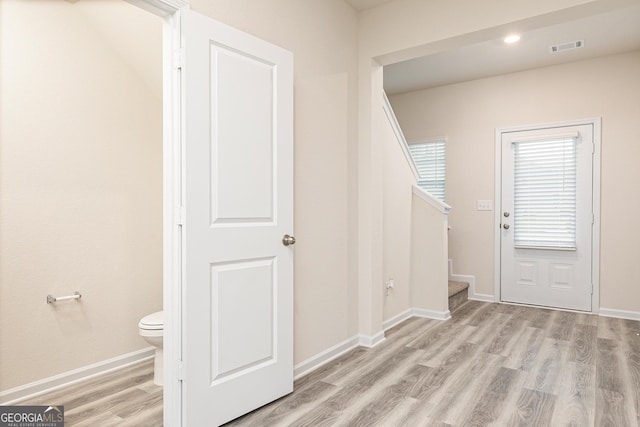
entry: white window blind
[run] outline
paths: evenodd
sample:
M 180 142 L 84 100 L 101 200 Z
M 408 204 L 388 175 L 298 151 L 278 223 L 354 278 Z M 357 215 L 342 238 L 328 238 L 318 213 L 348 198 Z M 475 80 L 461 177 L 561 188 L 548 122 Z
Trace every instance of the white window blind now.
M 576 175 L 577 153 L 577 136 L 560 136 L 534 140 L 514 141 L 514 242 L 516 247 L 576 250 Z
M 418 186 L 427 191 L 439 200 L 444 202 L 445 196 L 445 152 L 446 144 L 445 140 L 435 140 L 431 141 L 418 142 L 409 144 L 409 150 L 419 174 Z

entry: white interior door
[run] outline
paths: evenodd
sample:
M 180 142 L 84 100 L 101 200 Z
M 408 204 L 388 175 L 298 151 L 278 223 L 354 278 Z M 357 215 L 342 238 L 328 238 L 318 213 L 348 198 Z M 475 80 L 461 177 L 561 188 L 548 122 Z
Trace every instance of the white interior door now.
M 593 176 L 593 124 L 520 131 L 502 132 L 502 145 L 501 277 L 500 281 L 502 301 L 588 311 L 592 311 L 592 282 Z
M 183 375 L 182 396 L 183 424 L 190 426 L 213 426 L 226 422 L 291 392 L 293 388 L 293 247 L 283 245 L 283 235 L 293 233 L 293 58 L 292 53 L 188 10 L 183 16 L 182 33 L 184 53 L 183 79 L 185 131 L 184 156 L 184 197 L 182 339 Z

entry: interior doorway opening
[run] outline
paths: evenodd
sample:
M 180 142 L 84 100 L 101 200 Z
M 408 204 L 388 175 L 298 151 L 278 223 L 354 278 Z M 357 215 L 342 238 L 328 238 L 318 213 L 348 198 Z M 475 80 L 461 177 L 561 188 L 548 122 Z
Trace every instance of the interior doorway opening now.
M 7 317 L 24 310 L 40 325 L 33 337 L 41 335 L 63 346 L 65 351 L 47 353 L 63 355 L 59 366 L 46 359 L 43 364 L 27 358 L 32 368 L 1 372 L 0 385 L 29 385 L 25 391 L 32 394 L 51 387 L 150 355 L 138 334 L 137 322 L 146 314 L 163 308 L 163 295 L 170 286 L 174 269 L 173 232 L 173 195 L 173 146 L 176 134 L 175 73 L 169 65 L 172 58 L 178 10 L 185 2 L 172 0 L 23 2 L 3 0 L 2 89 L 2 183 L 15 189 L 2 192 L 2 207 L 12 211 L 3 216 L 3 242 L 19 241 L 20 246 L 10 245 L 0 261 L 17 269 L 28 282 L 3 280 L 2 293 L 27 292 L 26 298 L 13 298 L 17 310 L 1 310 Z M 45 300 L 46 294 L 64 295 L 78 290 L 83 299 L 26 309 Z M 37 18 L 21 26 L 12 13 L 16 7 L 30 7 Z M 2 347 L 9 350 L 8 339 L 22 336 L 12 328 L 3 328 Z M 18 28 L 25 32 L 19 37 L 5 37 L 5 32 Z M 25 322 L 3 318 L 3 323 L 25 326 Z M 32 378 L 12 378 L 18 372 L 36 376 Z M 25 245 L 30 239 L 40 244 L 39 249 Z M 112 332 L 127 329 L 127 338 Z M 74 53 L 76 47 L 83 47 L 82 54 Z M 1 365 L 17 367 L 8 362 Z

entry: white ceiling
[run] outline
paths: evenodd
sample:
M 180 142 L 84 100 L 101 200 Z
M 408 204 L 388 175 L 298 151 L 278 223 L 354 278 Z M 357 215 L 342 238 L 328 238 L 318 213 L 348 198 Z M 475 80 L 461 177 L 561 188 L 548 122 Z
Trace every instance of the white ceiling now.
M 640 49 L 640 5 L 534 30 L 521 34 L 521 40 L 513 45 L 507 45 L 501 39 L 482 42 L 391 65 L 384 67 L 384 82 L 385 90 L 389 95 L 434 87 L 552 65 Z M 584 40 L 584 47 L 554 54 L 549 53 L 549 46 L 573 41 Z M 375 0 L 360 0 L 366 4 Z
M 635 6 L 523 33 L 521 41 L 514 45 L 505 45 L 501 39 L 482 42 L 412 60 L 386 66 L 384 70 L 384 87 L 389 95 L 450 84 L 605 55 L 640 49 L 640 4 Z M 114 48 L 149 84 L 156 95 L 160 96 L 162 78 L 160 73 L 161 47 L 157 41 L 140 38 L 147 34 L 161 34 L 161 20 L 125 2 L 114 0 L 83 0 L 74 4 L 112 44 Z M 549 45 L 584 39 L 584 48 L 554 54 L 549 54 Z M 113 25 L 115 14 L 128 20 L 131 29 L 143 26 L 148 29 L 136 31 L 136 38 L 117 30 L 123 25 Z M 344 0 L 361 11 L 395 0 Z M 144 66 L 153 62 L 154 67 Z

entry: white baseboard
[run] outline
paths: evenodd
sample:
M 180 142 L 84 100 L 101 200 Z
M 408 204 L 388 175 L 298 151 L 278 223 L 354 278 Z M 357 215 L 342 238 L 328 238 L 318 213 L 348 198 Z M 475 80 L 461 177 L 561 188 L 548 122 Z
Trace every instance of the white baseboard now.
M 40 395 L 63 387 L 120 369 L 153 358 L 155 353 L 155 347 L 150 347 L 139 350 L 86 366 L 40 380 L 21 386 L 0 392 L 0 405 L 8 405 Z
M 379 344 L 386 339 L 383 332 L 412 317 L 419 317 L 440 320 L 448 320 L 451 316 L 449 311 L 442 312 L 413 308 L 405 311 L 383 322 L 383 330 L 373 336 L 363 335 L 362 334 L 354 336 L 297 364 L 294 368 L 294 379 L 298 379 L 306 375 L 355 348 L 360 346 L 370 348 Z
M 424 309 L 414 308 L 413 307 L 412 312 L 413 316 L 418 317 L 439 320 L 446 320 L 452 317 L 449 310 L 443 311 L 437 311 Z
M 463 282 L 469 283 L 469 288 L 475 287 L 475 276 L 470 275 L 450 274 L 449 276 L 449 280 Z
M 411 308 L 383 322 L 383 330 L 386 331 L 408 319 L 415 317 L 425 318 L 439 320 L 445 320 L 450 319 L 451 315 L 449 310 L 443 312 L 431 310 L 415 308 Z
M 294 367 L 294 379 L 297 379 L 309 373 L 327 363 L 341 356 L 351 350 L 359 346 L 359 336 L 357 335 L 344 341 L 305 360 Z
M 317 354 L 305 360 L 294 366 L 294 379 L 298 379 L 306 375 L 337 358 L 343 355 L 349 351 L 360 346 L 370 348 L 376 346 L 385 340 L 384 331 L 381 331 L 373 336 L 361 335 L 363 334 L 356 335 Z
M 475 276 L 471 275 L 469 275 L 451 274 L 453 273 L 449 274 L 449 280 L 453 281 L 464 282 L 469 284 L 468 292 L 468 296 L 470 300 L 473 295 L 475 295 Z
M 363 347 L 370 348 L 374 347 L 384 341 L 385 339 L 384 331 L 381 331 L 376 334 L 372 336 L 359 334 L 359 345 Z
M 407 309 L 407 310 L 383 322 L 383 331 L 386 331 L 408 319 L 413 317 L 413 313 L 412 309 Z
M 475 276 L 471 275 L 466 275 L 452 274 L 451 269 L 452 263 L 450 259 L 449 265 L 450 267 L 449 280 L 469 283 L 468 294 L 468 299 L 473 300 L 485 302 L 497 302 L 494 295 L 476 293 Z
M 453 273 L 453 263 L 451 259 L 449 259 L 448 262 L 449 280 L 469 283 L 468 294 L 468 299 L 473 300 L 487 302 L 497 302 L 494 295 L 482 294 L 476 293 L 476 289 L 475 276 L 471 275 L 462 275 Z
M 480 301 L 485 302 L 497 302 L 494 296 L 493 295 L 481 294 L 475 294 L 471 295 L 471 293 L 468 298 L 470 300 Z
M 630 320 L 636 320 L 636 321 L 640 320 L 640 312 L 633 311 L 619 310 L 617 309 L 599 308 L 599 316 L 618 318 Z
M 416 308 L 411 308 L 383 322 L 383 330 L 372 337 L 364 335 L 356 335 L 296 365 L 294 369 L 294 379 L 297 379 L 311 372 L 325 364 L 341 356 L 347 352 L 359 346 L 368 347 L 372 347 L 384 341 L 384 332 L 383 332 L 412 317 L 419 317 L 440 320 L 446 320 L 452 317 L 449 310 L 443 312 Z M 632 320 L 640 320 L 640 312 L 627 311 L 612 309 L 600 308 L 600 316 L 613 317 Z M 469 299 L 486 302 L 496 302 L 493 295 L 479 294 L 474 294 L 472 298 L 471 294 Z M 454 277 L 474 277 L 472 276 L 466 276 L 454 275 Z

